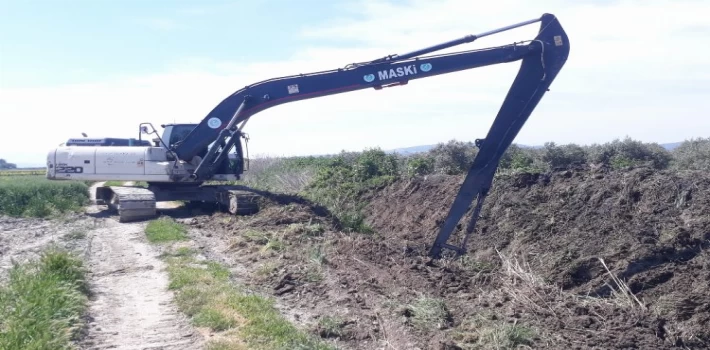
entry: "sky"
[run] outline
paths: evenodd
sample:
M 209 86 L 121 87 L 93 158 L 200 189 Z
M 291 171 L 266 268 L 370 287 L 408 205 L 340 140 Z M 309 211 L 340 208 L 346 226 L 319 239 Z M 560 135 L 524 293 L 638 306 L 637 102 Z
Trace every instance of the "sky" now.
M 281 76 L 343 67 L 348 64 L 408 52 L 471 34 L 475 34 L 552 13 L 556 15 L 569 35 L 571 50 L 568 61 L 514 142 L 537 146 L 546 142 L 587 144 L 607 142 L 628 136 L 641 141 L 663 143 L 710 136 L 710 24 L 707 20 L 710 2 L 705 0 L 645 1 L 582 0 L 573 2 L 559 0 L 474 2 L 467 0 L 335 0 L 167 1 L 110 0 L 24 1 L 0 0 L 0 157 L 20 165 L 42 165 L 49 149 L 84 132 L 93 137 L 138 137 L 138 123 L 200 122 L 212 108 L 233 92 L 252 83 Z M 250 135 L 249 152 L 252 156 L 281 156 L 334 153 L 377 147 L 388 149 L 445 142 L 452 139 L 471 141 L 485 136 L 520 66 L 518 62 L 472 69 L 413 81 L 405 86 L 380 90 L 370 89 L 284 104 L 253 115 L 245 130 Z M 449 52 L 495 46 L 535 38 L 538 23 L 442 51 Z

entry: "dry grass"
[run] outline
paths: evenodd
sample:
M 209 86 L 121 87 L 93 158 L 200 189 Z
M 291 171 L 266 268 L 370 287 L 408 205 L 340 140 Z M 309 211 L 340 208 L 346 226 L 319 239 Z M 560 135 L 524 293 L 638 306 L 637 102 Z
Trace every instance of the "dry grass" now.
M 443 299 L 430 297 L 422 295 L 412 303 L 408 307 L 411 316 L 410 320 L 413 326 L 424 330 L 435 329 L 445 329 L 450 327 L 451 323 L 451 315 L 449 312 Z
M 638 307 L 645 310 L 647 309 L 645 305 L 634 295 L 626 283 L 622 281 L 610 271 L 608 267 L 602 258 L 597 258 L 603 266 L 614 283 L 614 286 L 608 283 L 605 284 L 611 289 L 612 293 L 612 298 L 617 301 L 621 304 L 629 308 L 633 308 Z
M 562 300 L 574 300 L 582 304 L 606 305 L 621 307 L 628 309 L 636 309 L 647 310 L 646 306 L 633 294 L 627 284 L 612 273 L 602 258 L 598 259 L 607 272 L 611 279 L 612 283 L 604 282 L 611 290 L 610 296 L 606 298 L 587 296 L 582 296 L 566 292 L 545 282 L 540 276 L 535 273 L 529 264 L 525 260 L 521 262 L 515 257 L 509 257 L 498 251 L 502 266 L 503 281 L 505 286 L 505 291 L 515 300 L 521 304 L 540 311 L 544 309 L 555 314 L 555 305 L 551 302 Z
M 466 318 L 453 330 L 452 334 L 458 345 L 464 349 L 517 349 L 535 347 L 545 348 L 545 346 L 557 343 L 563 336 L 550 329 L 547 325 L 554 320 L 571 320 L 579 317 L 579 310 L 586 310 L 585 314 L 593 318 L 600 327 L 594 330 L 586 329 L 581 326 L 576 330 L 580 332 L 598 332 L 615 327 L 626 326 L 632 327 L 647 310 L 624 282 L 614 275 L 603 260 L 599 259 L 611 278 L 608 284 L 612 291 L 607 297 L 580 295 L 565 291 L 547 282 L 540 274 L 536 273 L 528 260 L 521 254 L 505 254 L 497 250 L 501 268 L 489 270 L 489 276 L 499 288 L 489 293 L 483 293 L 478 296 L 482 304 L 496 304 L 505 299 L 504 309 L 489 313 L 477 313 Z M 568 330 L 575 330 L 575 324 L 566 325 Z M 610 315 L 615 315 L 613 324 L 607 320 Z M 622 324 L 618 315 L 621 309 L 625 311 L 621 318 Z
M 603 260 L 599 259 L 611 278 L 611 283 L 606 283 L 612 291 L 608 297 L 575 294 L 563 290 L 548 283 L 536 273 L 526 261 L 497 252 L 502 263 L 501 275 L 502 287 L 501 291 L 510 299 L 519 310 L 540 324 L 544 324 L 549 316 L 555 319 L 565 318 L 574 318 L 576 309 L 583 308 L 603 326 L 599 330 L 612 326 L 608 324 L 606 315 L 612 315 L 618 313 L 619 309 L 626 310 L 625 317 L 630 326 L 648 311 L 646 306 L 632 293 L 627 285 L 610 271 Z M 548 334 L 549 337 L 554 338 L 553 334 Z M 618 321 L 615 326 L 619 326 Z
M 491 314 L 477 314 L 466 318 L 453 334 L 454 337 L 463 349 L 518 349 L 529 348 L 534 344 L 534 340 L 538 332 L 534 329 L 528 326 L 521 324 L 516 319 L 512 322 L 506 322 Z
M 249 168 L 244 174 L 243 181 L 248 185 L 256 188 L 287 193 L 297 193 L 301 191 L 308 185 L 315 175 L 316 169 L 311 166 L 295 164 L 288 158 L 264 157 L 263 158 L 253 159 L 249 161 Z

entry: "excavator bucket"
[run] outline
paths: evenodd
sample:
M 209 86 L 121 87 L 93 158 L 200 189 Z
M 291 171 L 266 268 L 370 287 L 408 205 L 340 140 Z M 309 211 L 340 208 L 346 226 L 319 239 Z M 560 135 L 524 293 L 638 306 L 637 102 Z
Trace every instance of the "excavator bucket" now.
M 568 37 L 557 18 L 550 14 L 543 14 L 539 31 L 530 48 L 539 48 L 539 54 L 524 56 L 518 73 L 486 137 L 480 143 L 479 151 L 465 178 L 435 241 L 428 255 L 434 258 L 439 258 L 444 248 L 451 249 L 459 255 L 465 253 L 465 246 L 468 238 L 473 231 L 484 200 L 491 187 L 495 173 L 501 158 L 513 141 L 564 65 L 567 60 L 570 48 Z M 461 246 L 455 246 L 447 242 L 461 219 L 469 211 L 473 200 L 477 200 L 470 223 L 467 227 Z

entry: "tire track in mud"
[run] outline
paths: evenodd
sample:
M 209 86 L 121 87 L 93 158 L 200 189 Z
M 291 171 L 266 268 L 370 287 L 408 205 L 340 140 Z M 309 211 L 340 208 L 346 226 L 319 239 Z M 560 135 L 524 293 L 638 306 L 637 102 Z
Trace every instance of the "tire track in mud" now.
M 88 237 L 89 241 L 87 266 L 90 270 L 89 279 L 92 295 L 89 305 L 89 322 L 85 336 L 79 345 L 83 349 L 202 349 L 202 337 L 190 324 L 184 315 L 178 310 L 173 301 L 173 293 L 167 289 L 169 282 L 164 263 L 158 258 L 160 252 L 146 241 L 144 233 L 145 223 L 120 223 L 114 218 L 103 218 L 103 226 L 91 231 Z M 93 204 L 87 211 L 97 213 L 102 209 Z M 91 189 L 92 193 L 101 184 L 95 184 Z

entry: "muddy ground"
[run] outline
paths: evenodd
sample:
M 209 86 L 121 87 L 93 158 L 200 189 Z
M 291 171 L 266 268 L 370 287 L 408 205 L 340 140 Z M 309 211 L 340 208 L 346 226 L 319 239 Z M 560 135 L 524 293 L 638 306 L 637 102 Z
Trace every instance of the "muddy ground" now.
M 31 218 L 19 218 L 4 216 L 0 216 L 0 281 L 4 282 L 13 263 L 22 263 L 39 258 L 41 253 L 45 248 L 52 247 L 66 248 L 80 255 L 86 255 L 86 246 L 82 240 L 86 237 L 87 232 L 95 226 L 95 219 L 79 214 L 71 214 L 58 218 L 49 219 Z
M 292 319 L 346 349 L 468 349 L 515 345 L 551 349 L 698 349 L 710 347 L 710 183 L 710 174 L 699 172 L 680 173 L 642 168 L 624 172 L 585 169 L 545 174 L 524 174 L 497 179 L 484 207 L 476 234 L 469 240 L 469 253 L 464 259 L 432 261 L 425 256 L 462 180 L 461 176 L 437 176 L 396 183 L 366 199 L 368 220 L 378 233 L 372 235 L 339 233 L 326 211 L 299 198 L 281 195 L 263 199 L 260 214 L 238 218 L 219 213 L 191 214 L 168 213 L 191 225 L 191 234 L 207 255 L 230 265 L 239 280 L 273 297 Z

